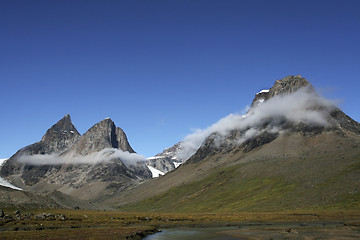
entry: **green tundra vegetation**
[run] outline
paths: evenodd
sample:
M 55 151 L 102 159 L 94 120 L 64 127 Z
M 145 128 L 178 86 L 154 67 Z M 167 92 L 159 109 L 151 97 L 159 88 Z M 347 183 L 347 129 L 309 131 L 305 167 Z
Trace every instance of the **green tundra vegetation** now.
M 158 228 L 177 227 L 200 227 L 223 226 L 235 226 L 240 223 L 283 222 L 295 222 L 328 221 L 336 219 L 337 221 L 346 220 L 346 224 L 356 229 L 360 230 L 360 223 L 358 220 L 360 210 L 348 210 L 344 211 L 334 210 L 308 210 L 272 212 L 245 212 L 232 214 L 230 213 L 196 213 L 192 214 L 176 213 L 166 213 L 144 212 L 140 213 L 130 212 L 108 211 L 80 210 L 52 209 L 21 209 L 10 208 L 2 210 L 9 217 L 0 219 L 1 228 L 0 235 L 0 239 L 141 239 L 145 236 L 156 232 Z

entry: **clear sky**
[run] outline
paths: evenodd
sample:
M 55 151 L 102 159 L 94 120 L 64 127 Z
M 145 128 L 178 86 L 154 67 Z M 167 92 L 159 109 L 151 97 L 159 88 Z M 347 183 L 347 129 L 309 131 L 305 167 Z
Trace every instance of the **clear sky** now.
M 46 130 L 67 114 L 71 115 L 73 123 L 82 134 L 93 125 L 109 116 L 116 125 L 124 129 L 134 150 L 146 156 L 151 156 L 181 140 L 194 129 L 207 127 L 230 113 L 240 113 L 252 100 L 256 92 L 271 87 L 275 81 L 289 75 L 300 74 L 308 79 L 322 94 L 331 99 L 341 99 L 340 108 L 355 120 L 360 121 L 359 102 L 360 76 L 360 1 L 343 0 L 279 1 L 203 0 L 139 0 L 135 1 L 87 0 L 0 0 L 0 159 L 9 157 L 22 147 L 40 140 Z

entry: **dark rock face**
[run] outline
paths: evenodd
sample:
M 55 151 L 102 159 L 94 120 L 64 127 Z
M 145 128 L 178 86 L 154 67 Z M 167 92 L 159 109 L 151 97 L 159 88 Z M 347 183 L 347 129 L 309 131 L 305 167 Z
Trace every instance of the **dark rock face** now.
M 117 144 L 118 142 L 118 147 L 116 148 L 123 150 L 123 151 L 127 151 L 131 153 L 135 153 L 135 152 L 132 148 L 129 143 L 126 135 L 124 131 L 119 127 L 117 127 L 115 132 L 117 139 L 116 137 Z
M 360 125 L 359 123 L 355 121 L 339 109 L 336 109 L 331 112 L 331 119 L 330 119 L 333 123 L 333 125 L 354 133 L 356 134 L 360 134 Z
M 271 133 L 265 132 L 253 138 L 249 139 L 242 144 L 243 148 L 243 152 L 245 153 L 249 152 L 254 149 L 263 145 L 269 143 L 274 140 L 278 137 L 278 134 L 276 133 Z
M 229 146 L 225 146 L 225 144 L 220 145 L 215 144 L 215 138 L 216 140 L 218 134 L 217 133 L 213 133 L 208 137 L 207 137 L 201 147 L 197 150 L 195 154 L 191 156 L 187 162 L 188 163 L 195 162 L 199 162 L 206 158 L 215 154 L 222 150 L 225 151 L 229 148 Z
M 101 151 L 106 148 L 112 148 L 119 149 L 123 151 L 127 151 L 131 153 L 135 153 L 128 142 L 126 135 L 122 129 L 118 127 L 116 127 L 114 123 L 111 119 L 107 118 L 96 124 L 87 131 L 67 152 L 66 154 L 70 153 L 74 153 L 77 155 L 85 156 L 92 153 Z
M 65 116 L 48 130 L 42 138 L 40 142 L 46 143 L 48 147 L 48 152 L 52 153 L 65 151 L 70 146 L 79 139 L 80 135 L 79 133 L 71 121 L 70 115 L 69 114 Z

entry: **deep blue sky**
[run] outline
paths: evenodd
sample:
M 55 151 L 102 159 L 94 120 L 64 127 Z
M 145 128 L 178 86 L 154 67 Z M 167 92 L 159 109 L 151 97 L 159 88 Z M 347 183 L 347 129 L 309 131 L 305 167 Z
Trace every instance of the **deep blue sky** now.
M 359 122 L 360 60 L 360 1 L 355 0 L 268 1 L 220 0 L 216 1 L 176 0 L 163 1 L 157 0 L 120 1 L 38 0 L 0 0 L 0 134 L 0 158 L 9 157 L 22 147 L 40 140 L 47 129 L 69 112 L 78 131 L 82 134 L 94 124 L 107 117 L 111 117 L 116 125 L 124 129 L 134 150 L 146 156 L 151 156 L 181 140 L 195 128 L 205 128 L 230 113 L 239 112 L 251 103 L 255 93 L 262 89 L 271 87 L 275 81 L 288 75 L 302 75 L 327 97 L 341 100 L 340 109 Z

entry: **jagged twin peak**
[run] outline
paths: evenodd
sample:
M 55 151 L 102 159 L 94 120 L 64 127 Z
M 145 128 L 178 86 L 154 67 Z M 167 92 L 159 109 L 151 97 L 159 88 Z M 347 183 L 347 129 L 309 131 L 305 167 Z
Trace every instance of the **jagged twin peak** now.
M 52 180 L 47 178 L 56 178 L 57 181 L 64 182 L 78 181 L 74 176 L 86 175 L 81 182 L 93 179 L 98 179 L 95 181 L 109 181 L 109 178 L 113 178 L 115 182 L 120 181 L 131 182 L 132 180 L 147 178 L 151 176 L 150 172 L 142 163 L 143 157 L 136 154 L 130 145 L 124 132 L 121 128 L 115 126 L 114 122 L 109 118 L 103 120 L 91 127 L 85 134 L 81 136 L 71 121 L 70 115 L 66 115 L 49 129 L 46 132 L 40 141 L 25 147 L 21 149 L 10 158 L 0 170 L 0 175 L 17 182 L 20 175 L 21 180 L 19 184 L 25 183 L 24 187 L 32 185 L 42 181 L 52 184 Z M 95 164 L 99 164 L 95 169 L 91 168 Z M 66 168 L 69 164 L 77 166 Z M 72 174 L 71 171 L 77 171 L 77 175 Z M 107 172 L 106 176 L 102 172 Z M 112 170 L 105 170 L 111 168 Z
M 68 150 L 67 154 L 72 153 L 83 156 L 96 152 L 98 152 L 104 149 L 109 148 L 119 149 L 131 153 L 135 153 L 135 152 L 130 145 L 124 132 L 121 128 L 115 126 L 114 122 L 110 118 L 106 118 L 92 127 Z
M 114 122 L 109 118 L 105 119 L 98 123 L 88 130 L 85 134 L 81 136 L 71 121 L 70 115 L 68 114 L 47 130 L 45 134 L 40 141 L 25 147 L 20 150 L 10 158 L 10 162 L 16 159 L 20 159 L 26 163 L 27 161 L 26 156 L 39 155 L 44 155 L 36 164 L 50 164 L 59 160 L 59 158 L 55 159 L 51 158 L 46 158 L 47 155 L 64 157 L 69 156 L 86 156 L 93 153 L 98 152 L 104 149 L 118 149 L 124 152 L 135 153 L 128 141 L 126 135 L 122 129 L 115 126 Z

